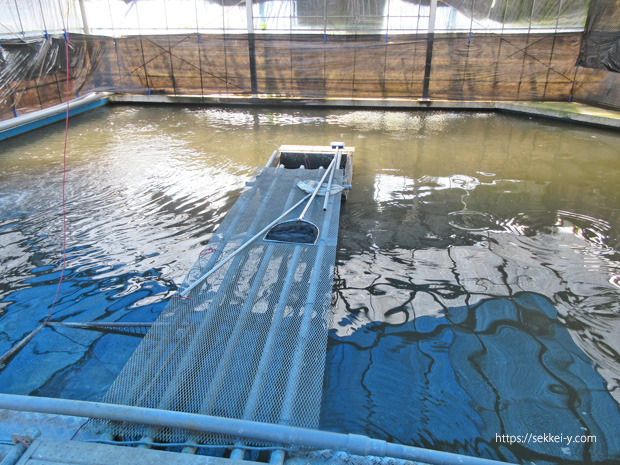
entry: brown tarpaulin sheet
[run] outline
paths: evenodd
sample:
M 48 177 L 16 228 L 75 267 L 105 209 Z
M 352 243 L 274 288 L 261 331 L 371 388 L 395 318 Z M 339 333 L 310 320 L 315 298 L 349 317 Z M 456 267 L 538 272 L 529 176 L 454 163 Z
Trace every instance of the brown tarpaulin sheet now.
M 118 92 L 183 95 L 249 95 L 257 93 L 278 96 L 310 98 L 431 98 L 461 100 L 478 100 L 567 101 L 571 93 L 580 46 L 580 33 L 532 33 L 526 34 L 415 34 L 387 36 L 380 34 L 355 34 L 324 36 L 320 34 L 207 34 L 132 36 L 118 38 L 78 35 L 70 35 L 70 96 L 93 90 L 108 90 Z M 0 119 L 62 102 L 65 98 L 65 38 L 61 35 L 25 41 L 16 39 L 2 41 L 0 61 Z M 423 90 L 427 76 L 428 96 Z M 432 45 L 432 56 L 426 53 Z

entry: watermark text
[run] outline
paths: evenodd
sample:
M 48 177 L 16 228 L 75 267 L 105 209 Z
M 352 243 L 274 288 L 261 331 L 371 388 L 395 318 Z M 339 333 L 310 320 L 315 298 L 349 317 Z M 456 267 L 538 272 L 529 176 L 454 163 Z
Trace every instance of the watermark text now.
M 509 444 L 538 444 L 549 443 L 564 444 L 568 446 L 572 444 L 585 443 L 596 443 L 597 441 L 595 435 L 570 435 L 546 433 L 541 434 L 533 433 L 529 433 L 517 435 L 497 434 L 496 432 L 495 437 L 496 443 Z

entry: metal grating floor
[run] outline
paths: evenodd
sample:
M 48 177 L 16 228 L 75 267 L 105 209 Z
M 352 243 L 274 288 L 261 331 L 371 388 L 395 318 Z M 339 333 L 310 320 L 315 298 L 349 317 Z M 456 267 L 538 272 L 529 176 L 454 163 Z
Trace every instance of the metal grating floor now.
M 259 239 L 188 294 L 188 298 L 173 298 L 145 337 L 104 398 L 104 402 L 196 413 L 313 428 L 318 428 L 339 219 L 341 193 L 331 197 L 326 212 L 322 210 L 323 197 L 316 197 L 305 219 L 319 226 L 320 235 L 316 245 L 297 245 L 266 242 Z M 182 284 L 186 288 L 305 195 L 297 186 L 298 181 L 320 178 L 324 170 L 262 168 L 241 195 Z M 231 443 L 231 438 L 122 423 L 107 424 L 108 432 L 121 437 L 147 437 L 155 440 L 175 442 Z M 333 183 L 342 184 L 342 170 L 336 170 Z M 300 214 L 304 204 L 286 218 L 293 219 Z
M 256 465 L 256 462 L 240 460 L 235 460 L 206 456 L 202 456 L 139 448 L 73 441 L 62 441 L 46 439 L 37 439 L 27 450 L 16 465 L 133 465 L 138 464 L 161 465 Z

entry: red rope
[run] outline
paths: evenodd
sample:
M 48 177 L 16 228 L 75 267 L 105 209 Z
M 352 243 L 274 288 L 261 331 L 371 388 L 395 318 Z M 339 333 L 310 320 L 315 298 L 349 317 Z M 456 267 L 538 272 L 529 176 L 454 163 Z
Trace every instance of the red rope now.
M 87 419 L 85 422 L 80 425 L 80 426 L 73 435 L 70 439 L 70 441 L 73 441 L 80 431 L 90 420 L 91 419 Z
M 8 351 L 0 356 L 0 365 L 4 364 L 4 362 L 12 357 L 18 352 L 42 329 L 48 324 L 52 316 L 54 307 L 58 300 L 61 285 L 65 274 L 67 253 L 66 252 L 67 238 L 66 215 L 66 165 L 68 138 L 69 116 L 70 107 L 69 102 L 70 77 L 69 70 L 69 33 L 67 29 L 65 33 L 66 77 L 66 99 L 67 105 L 65 123 L 65 133 L 63 159 L 62 203 L 63 219 L 63 254 L 62 269 L 57 288 L 55 297 L 48 314 L 45 320 L 34 330 L 20 341 Z M 70 7 L 70 0 L 68 0 L 67 7 L 67 26 L 68 26 Z
M 66 210 L 66 165 L 67 157 L 68 135 L 69 126 L 70 100 L 70 83 L 69 48 L 69 33 L 67 28 L 65 35 L 66 76 L 66 99 L 65 136 L 64 141 L 63 164 L 62 197 L 63 232 L 63 253 L 62 268 L 54 300 L 44 324 L 48 323 L 51 319 L 54 307 L 58 300 L 59 295 L 66 268 L 67 254 L 67 233 Z M 70 6 L 70 2 L 68 0 L 67 19 L 67 26 L 68 26 Z
M 204 256 L 218 251 L 218 250 L 212 247 L 209 247 L 205 249 L 199 254 L 199 257 L 203 257 Z

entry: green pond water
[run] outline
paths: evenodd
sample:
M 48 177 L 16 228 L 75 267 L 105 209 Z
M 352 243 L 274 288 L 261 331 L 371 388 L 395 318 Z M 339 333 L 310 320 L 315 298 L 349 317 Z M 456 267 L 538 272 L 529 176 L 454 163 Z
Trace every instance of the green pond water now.
M 494 113 L 423 112 L 143 106 L 109 106 L 71 119 L 66 173 L 67 269 L 51 319 L 70 322 L 100 321 L 153 322 L 173 294 L 252 174 L 281 144 L 326 145 L 337 139 L 355 147 L 353 187 L 342 209 L 320 427 L 332 431 L 356 433 L 401 443 L 519 463 L 617 463 L 620 459 L 620 133 Z M 0 143 L 0 352 L 6 351 L 46 318 L 55 296 L 62 263 L 62 189 L 64 124 L 58 124 Z M 0 392 L 94 400 L 100 400 L 141 339 L 135 337 L 58 327 L 43 329 L 0 373 Z M 562 435 L 562 441 L 535 440 L 544 434 Z M 511 444 L 500 437 L 523 436 Z

